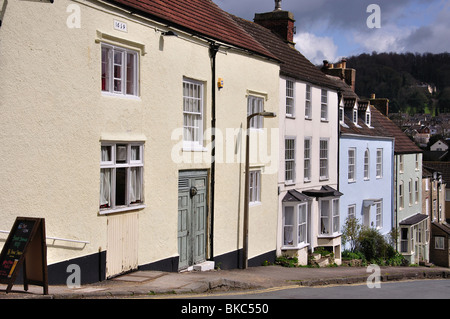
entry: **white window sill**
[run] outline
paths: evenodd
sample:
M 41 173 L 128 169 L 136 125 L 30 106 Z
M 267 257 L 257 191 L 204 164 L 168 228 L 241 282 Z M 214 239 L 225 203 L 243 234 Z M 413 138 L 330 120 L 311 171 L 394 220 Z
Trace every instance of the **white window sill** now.
M 311 244 L 307 243 L 301 243 L 300 245 L 296 246 L 283 246 L 282 245 L 281 250 L 299 250 L 307 247 Z
M 261 206 L 262 204 L 262 202 L 260 201 L 256 201 L 254 202 L 249 202 L 249 207 Z
M 332 234 L 320 234 L 316 237 L 319 238 L 324 238 L 322 239 L 331 238 L 336 238 L 341 236 L 343 234 L 339 233 L 334 233 Z
M 135 205 L 124 207 L 119 207 L 112 209 L 100 209 L 99 213 L 100 215 L 104 215 L 122 212 L 130 211 L 134 210 L 138 210 L 146 208 L 146 205 L 144 204 L 137 204 L 139 205 Z
M 141 101 L 141 99 L 139 96 L 131 95 L 122 94 L 118 93 L 114 93 L 105 91 L 103 91 L 101 92 L 102 96 L 109 97 L 113 97 L 126 99 L 138 101 Z
M 183 145 L 182 150 L 184 152 L 207 152 L 208 150 L 208 149 L 199 144 L 187 144 L 187 143 Z

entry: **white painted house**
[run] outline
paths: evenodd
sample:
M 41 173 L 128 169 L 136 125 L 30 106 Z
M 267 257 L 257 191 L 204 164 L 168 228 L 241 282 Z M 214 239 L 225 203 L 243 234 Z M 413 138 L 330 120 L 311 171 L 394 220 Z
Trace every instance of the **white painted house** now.
M 294 18 L 291 12 L 284 11 L 277 7 L 274 11 L 255 15 L 254 23 L 240 19 L 236 19 L 247 31 L 281 60 L 279 86 L 279 126 L 280 130 L 279 141 L 280 147 L 278 185 L 279 203 L 277 250 L 277 255 L 288 255 L 297 257 L 300 264 L 307 265 L 309 253 L 319 246 L 324 247 L 335 254 L 335 262 L 340 264 L 341 248 L 339 208 L 338 175 L 337 169 L 338 151 L 338 96 L 336 86 L 318 69 L 299 52 L 294 47 L 293 39 L 294 29 Z

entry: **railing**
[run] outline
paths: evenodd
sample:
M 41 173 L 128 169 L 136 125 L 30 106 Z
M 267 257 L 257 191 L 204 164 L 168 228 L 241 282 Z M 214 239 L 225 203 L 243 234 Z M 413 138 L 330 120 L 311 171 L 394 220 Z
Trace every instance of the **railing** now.
M 56 237 L 46 237 L 46 239 L 49 239 L 55 241 L 55 240 L 62 241 L 78 243 L 86 244 L 90 244 L 90 242 L 89 241 L 85 241 L 69 239 L 62 238 Z M 0 233 L 4 233 L 9 234 L 9 231 L 0 230 Z

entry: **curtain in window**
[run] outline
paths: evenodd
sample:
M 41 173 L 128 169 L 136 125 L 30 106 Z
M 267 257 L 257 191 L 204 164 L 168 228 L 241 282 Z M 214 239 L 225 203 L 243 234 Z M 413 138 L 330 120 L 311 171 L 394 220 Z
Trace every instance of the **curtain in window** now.
M 288 206 L 286 206 L 284 210 L 285 215 L 284 218 L 284 245 L 293 245 L 294 234 L 293 233 L 294 227 L 293 229 L 294 221 L 294 207 Z
M 306 222 L 307 224 L 306 217 L 306 205 L 299 205 L 298 210 L 298 243 L 301 243 L 306 242 Z
M 142 201 L 141 200 L 141 172 L 141 168 L 139 167 L 133 167 L 131 168 L 130 169 L 130 203 L 134 203 Z
M 100 207 L 111 207 L 111 169 L 101 169 L 100 176 Z
M 330 234 L 329 215 L 330 207 L 330 203 L 328 200 L 324 200 L 322 201 L 321 202 L 321 210 L 320 215 L 321 213 L 321 218 L 320 233 L 323 234 Z

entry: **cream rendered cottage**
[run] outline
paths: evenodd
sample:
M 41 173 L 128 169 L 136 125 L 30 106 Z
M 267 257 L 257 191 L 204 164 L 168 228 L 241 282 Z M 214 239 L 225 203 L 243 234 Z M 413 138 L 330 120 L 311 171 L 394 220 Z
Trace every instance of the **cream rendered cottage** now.
M 68 264 L 80 265 L 82 283 L 99 281 L 134 269 L 183 270 L 208 260 L 225 269 L 241 266 L 244 177 L 248 173 L 250 178 L 249 265 L 274 258 L 276 252 L 278 124 L 276 119 L 255 118 L 251 130 L 253 159 L 248 172 L 244 171 L 246 119 L 249 112 L 277 111 L 279 91 L 279 63 L 273 55 L 244 32 L 228 15 L 209 0 L 179 1 L 136 1 L 132 0 L 102 1 L 0 1 L 1 18 L 0 37 L 0 119 L 3 168 L 0 173 L 0 198 L 3 207 L 0 213 L 0 229 L 8 231 L 17 216 L 45 217 L 46 226 L 50 283 L 66 283 Z

